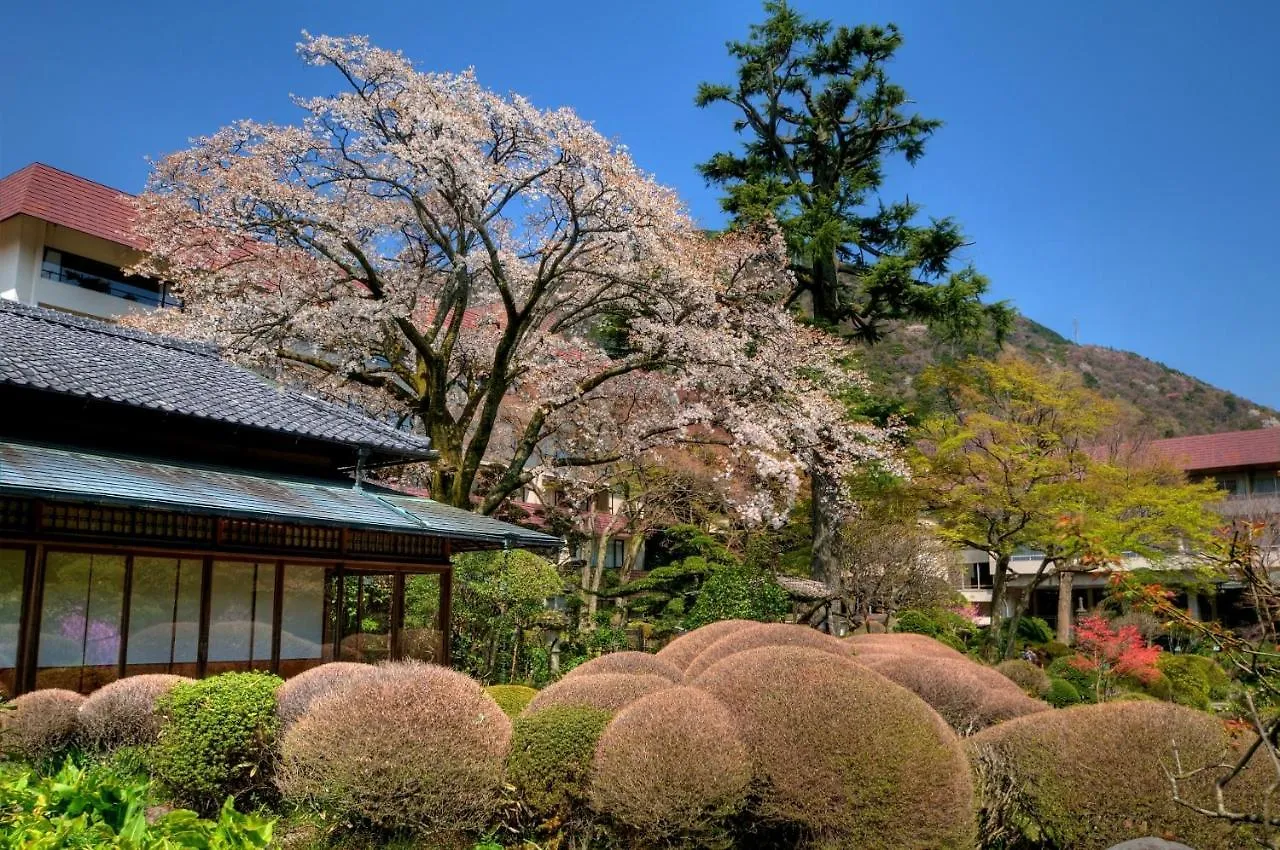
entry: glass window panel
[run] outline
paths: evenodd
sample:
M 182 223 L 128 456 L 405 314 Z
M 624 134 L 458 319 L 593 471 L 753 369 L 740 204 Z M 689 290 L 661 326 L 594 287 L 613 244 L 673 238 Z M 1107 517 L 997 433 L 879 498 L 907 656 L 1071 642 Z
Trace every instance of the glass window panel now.
M 325 570 L 320 567 L 299 565 L 286 565 L 283 584 L 280 660 L 293 659 L 321 659 L 324 640 Z
M 36 682 L 38 688 L 61 687 L 86 692 L 114 680 L 118 669 L 125 561 L 123 556 L 50 551 L 46 557 Z
M 400 639 L 401 657 L 426 661 L 440 661 L 442 653 L 442 637 L 439 620 L 440 600 L 440 576 L 436 574 L 405 575 L 405 584 L 403 610 L 403 623 Z
M 194 664 L 198 655 L 201 561 L 170 558 L 134 557 L 130 604 L 130 618 L 126 665 L 161 665 L 164 671 L 172 671 L 175 665 Z M 159 672 L 140 669 L 129 673 Z
M 344 578 L 344 609 L 342 613 L 343 635 L 340 647 L 340 660 L 372 662 L 388 659 L 391 655 L 391 626 L 392 576 L 387 574 L 354 574 Z
M 1263 473 L 1255 473 L 1254 478 L 1254 492 L 1261 494 L 1271 494 L 1276 492 L 1277 488 L 1277 478 L 1275 472 L 1267 472 Z
M 272 628 L 274 616 L 275 571 L 277 566 L 273 563 L 258 563 L 256 575 L 256 597 L 254 603 L 252 650 L 251 660 L 266 663 L 254 666 L 269 666 L 272 654 Z
M 17 648 L 22 609 L 23 584 L 27 552 L 21 549 L 0 549 L 0 697 L 11 697 L 15 692 L 15 672 L 17 656 Z
M 209 662 L 249 662 L 254 614 L 255 564 L 240 562 L 213 562 L 212 569 L 210 595 L 210 616 L 207 658 Z

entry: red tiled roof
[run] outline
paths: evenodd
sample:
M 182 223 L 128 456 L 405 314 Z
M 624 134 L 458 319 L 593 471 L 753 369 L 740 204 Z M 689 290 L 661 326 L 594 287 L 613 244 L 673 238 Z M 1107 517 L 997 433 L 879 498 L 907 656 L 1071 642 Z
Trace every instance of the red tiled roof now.
M 0 221 L 23 214 L 113 242 L 135 248 L 142 248 L 142 242 L 130 231 L 134 216 L 131 195 L 40 163 L 32 163 L 0 180 Z
M 1280 427 L 1175 438 L 1152 441 L 1150 448 L 1159 456 L 1175 464 L 1184 471 L 1189 472 L 1252 466 L 1280 466 Z

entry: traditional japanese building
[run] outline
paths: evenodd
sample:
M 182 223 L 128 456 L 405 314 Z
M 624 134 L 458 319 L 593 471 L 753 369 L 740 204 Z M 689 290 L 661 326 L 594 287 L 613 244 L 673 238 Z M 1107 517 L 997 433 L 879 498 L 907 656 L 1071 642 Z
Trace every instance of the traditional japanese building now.
M 152 335 L 58 312 L 0 300 L 0 695 L 56 686 L 87 692 L 122 676 L 162 671 L 197 677 L 230 670 L 269 670 L 286 677 L 326 661 L 413 658 L 448 663 L 452 552 L 504 548 L 559 549 L 561 539 L 368 483 L 375 470 L 433 459 L 429 441 L 233 365 L 207 346 Z

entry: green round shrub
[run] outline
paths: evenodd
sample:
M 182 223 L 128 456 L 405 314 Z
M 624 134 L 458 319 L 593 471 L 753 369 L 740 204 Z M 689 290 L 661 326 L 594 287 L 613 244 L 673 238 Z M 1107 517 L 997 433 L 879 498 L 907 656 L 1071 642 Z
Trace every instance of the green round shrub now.
M 540 691 L 525 710 L 526 715 L 557 705 L 572 705 L 597 708 L 614 713 L 642 696 L 674 685 L 665 677 L 648 674 L 601 673 L 576 677 L 567 677 Z
M 1081 695 L 1075 686 L 1068 680 L 1055 677 L 1049 677 L 1049 686 L 1044 696 L 1045 701 L 1057 708 L 1061 708 L 1081 703 Z
M 620 824 L 633 845 L 671 847 L 705 847 L 724 842 L 726 821 L 743 809 L 752 772 L 749 755 L 739 736 L 738 724 L 729 709 L 704 691 L 689 687 L 674 687 L 646 696 L 623 709 L 605 730 L 597 747 L 590 785 L 592 802 L 597 811 Z
M 1169 683 L 1171 700 L 1181 705 L 1207 710 L 1212 699 L 1225 697 L 1230 680 L 1226 673 L 1213 659 L 1202 656 L 1167 653 L 1161 653 L 1156 662 Z
M 1176 742 L 1184 771 L 1232 760 L 1232 744 L 1221 721 L 1210 715 L 1159 701 L 1123 701 L 1075 707 L 1010 721 L 987 729 L 970 740 L 969 747 L 981 796 L 983 837 L 992 845 L 1011 848 L 1046 847 L 1099 850 L 1136 837 L 1159 835 L 1204 850 L 1230 850 L 1251 845 L 1249 838 L 1231 824 L 1203 816 L 1174 801 L 1165 768 L 1173 765 L 1173 747 Z M 1230 809 L 1258 812 L 1270 767 L 1257 764 L 1229 786 L 1226 801 Z M 1191 802 L 1212 808 L 1212 786 L 1217 773 L 1210 771 L 1184 783 L 1183 794 Z
M 780 621 L 788 611 L 790 606 L 787 594 L 770 571 L 742 565 L 722 565 L 712 569 L 699 590 L 696 601 L 686 619 L 690 625 L 697 626 L 732 618 L 765 622 Z
M 1155 699 L 1166 701 L 1173 701 L 1173 691 L 1171 681 L 1163 672 L 1145 681 L 1134 680 L 1132 690 L 1138 691 Z
M 65 689 L 42 689 L 17 697 L 6 710 L 0 711 L 0 752 L 10 758 L 22 759 L 37 765 L 48 765 L 64 756 L 74 744 L 79 730 L 79 710 L 85 699 L 81 694 Z
M 1055 658 L 1045 670 L 1050 677 L 1063 679 L 1071 683 L 1078 693 L 1081 701 L 1093 703 L 1097 701 L 1097 676 L 1095 672 L 1079 668 L 1073 661 L 1077 656 L 1072 655 Z
M 80 725 L 78 741 L 85 749 L 108 753 L 120 747 L 146 746 L 155 743 L 160 731 L 160 719 L 155 713 L 156 702 L 180 683 L 193 681 L 186 677 L 164 674 L 148 674 L 128 677 L 113 682 L 97 690 L 86 699 L 80 708 Z
M 463 674 L 434 664 L 400 662 L 378 666 L 378 676 L 358 688 L 345 688 L 316 703 L 283 736 L 278 785 L 287 800 L 345 822 L 388 833 L 410 832 L 429 842 L 449 846 L 483 828 L 491 820 L 499 801 L 503 766 L 511 740 L 512 722 L 478 683 Z
M 996 666 L 996 670 L 1017 685 L 1030 696 L 1039 697 L 1045 693 L 1049 686 L 1049 678 L 1045 671 L 1036 665 L 1023 659 L 1009 659 Z
M 656 653 L 657 657 L 683 671 L 694 658 L 714 642 L 734 631 L 758 624 L 753 621 L 745 620 L 724 620 L 707 624 L 688 632 L 673 640 Z
M 602 674 L 657 675 L 674 682 L 680 682 L 684 677 L 681 669 L 654 654 L 636 651 L 627 650 L 604 654 L 579 665 L 566 674 L 564 678 Z
M 759 623 L 732 632 L 709 646 L 689 663 L 685 672 L 686 677 L 691 680 L 721 660 L 739 652 L 767 646 L 802 646 L 844 657 L 848 654 L 847 644 L 836 638 L 806 626 L 777 623 L 764 624 Z
M 692 683 L 716 698 L 732 712 L 753 763 L 753 785 L 748 815 L 757 824 L 792 830 L 789 846 L 842 847 L 881 850 L 971 850 L 976 842 L 971 778 L 959 740 L 932 709 L 913 694 L 851 659 L 804 647 L 764 647 L 733 654 L 711 667 Z
M 486 687 L 485 691 L 489 694 L 508 717 L 514 718 L 520 714 L 524 709 L 538 694 L 538 689 L 522 685 L 500 684 Z
M 275 692 L 282 680 L 270 674 L 250 672 L 222 674 L 198 681 L 179 683 L 157 700 L 156 711 L 162 720 L 152 763 L 155 776 L 172 795 L 174 800 L 203 814 L 215 815 L 228 797 L 251 803 L 271 792 L 270 768 L 274 760 L 278 727 Z
M 1052 660 L 1072 654 L 1072 649 L 1067 645 L 1056 640 L 1052 640 L 1040 647 L 1040 651 Z
M 341 689 L 357 686 L 374 678 L 378 672 L 376 667 L 367 663 L 337 661 L 318 665 L 290 678 L 281 685 L 276 691 L 277 709 L 282 733 L 305 714 L 314 703 Z
M 585 810 L 588 803 L 587 783 L 598 741 L 612 715 L 606 710 L 580 706 L 555 706 L 533 714 L 520 717 L 515 721 L 510 754 L 507 761 L 507 781 L 515 788 L 517 797 L 539 822 L 559 828 L 570 823 Z

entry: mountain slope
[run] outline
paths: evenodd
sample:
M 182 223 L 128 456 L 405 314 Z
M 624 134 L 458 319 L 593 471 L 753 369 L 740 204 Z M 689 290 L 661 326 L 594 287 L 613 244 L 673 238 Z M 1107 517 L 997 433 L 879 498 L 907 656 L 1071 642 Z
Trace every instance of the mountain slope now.
M 1071 369 L 1081 374 L 1085 384 L 1107 397 L 1127 402 L 1143 414 L 1153 436 L 1160 437 L 1209 433 L 1280 425 L 1280 412 L 1248 400 L 1135 353 L 1093 345 L 1078 345 L 1044 326 L 1018 314 L 1005 348 L 1029 359 Z M 911 396 L 913 379 L 942 356 L 957 353 L 947 344 L 934 340 L 922 325 L 898 327 L 884 342 L 866 349 L 862 359 L 864 370 L 881 388 L 895 395 Z

